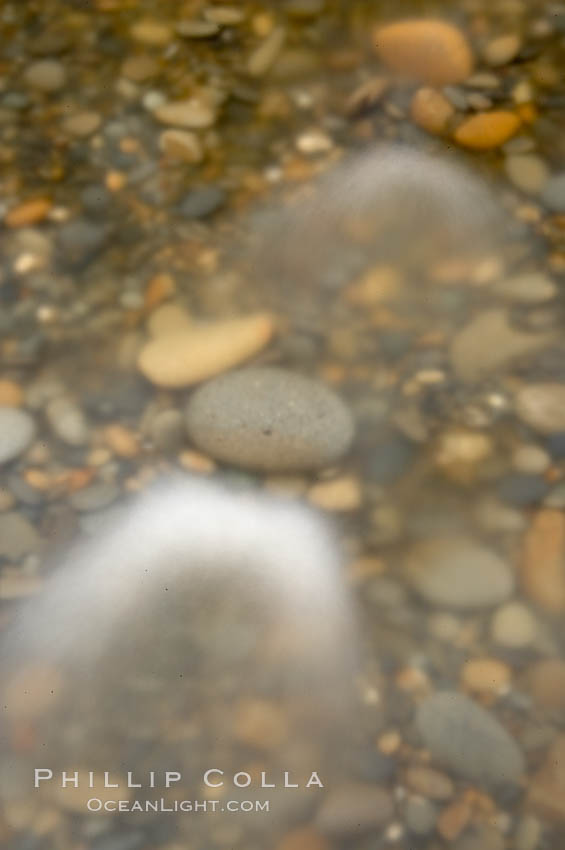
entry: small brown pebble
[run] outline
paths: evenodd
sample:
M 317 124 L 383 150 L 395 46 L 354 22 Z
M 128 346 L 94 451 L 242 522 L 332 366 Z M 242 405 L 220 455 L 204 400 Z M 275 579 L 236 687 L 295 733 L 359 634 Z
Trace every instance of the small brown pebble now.
M 203 159 L 204 155 L 202 145 L 197 135 L 187 130 L 181 130 L 172 128 L 163 131 L 159 137 L 159 148 L 169 159 L 185 162 L 189 164 L 199 164 Z
M 497 659 L 485 657 L 470 660 L 466 662 L 461 671 L 461 682 L 464 689 L 472 693 L 497 696 L 501 696 L 509 691 L 511 680 L 511 670 L 507 665 Z
M 130 429 L 116 422 L 105 427 L 103 433 L 105 442 L 112 451 L 119 457 L 130 458 L 136 457 L 139 453 L 140 449 L 138 438 Z
M 133 82 L 143 82 L 156 76 L 159 72 L 159 64 L 153 57 L 144 55 L 130 56 L 125 61 L 122 67 L 122 75 Z
M 179 456 L 179 462 L 183 468 L 199 474 L 209 475 L 213 473 L 217 467 L 215 462 L 209 457 L 201 453 L 191 450 L 183 450 Z
M 148 310 L 152 310 L 165 300 L 174 294 L 176 287 L 174 278 L 170 274 L 164 273 L 160 273 L 151 278 L 147 285 L 144 295 L 144 307 Z
M 521 47 L 521 41 L 520 36 L 516 33 L 505 34 L 488 41 L 483 50 L 483 58 L 487 64 L 493 67 L 497 67 L 505 65 L 512 61 L 517 55 Z
M 373 40 L 379 57 L 390 69 L 433 85 L 444 85 L 462 82 L 473 72 L 473 57 L 466 39 L 460 30 L 446 21 L 431 19 L 407 19 L 380 26 L 374 31 Z
M 321 482 L 312 486 L 308 492 L 308 498 L 310 502 L 323 510 L 337 512 L 347 512 L 355 510 L 362 505 L 362 493 L 359 480 L 351 476 L 344 476 L 333 480 Z
M 39 222 L 45 219 L 51 208 L 52 204 L 50 200 L 46 198 L 36 198 L 21 203 L 11 208 L 6 214 L 4 218 L 4 223 L 7 227 L 14 228 L 25 227 Z
M 528 670 L 525 676 L 525 686 L 527 691 L 531 696 L 536 706 L 547 710 L 565 712 L 565 661 L 556 658 L 540 660 Z
M 463 798 L 459 798 L 442 810 L 438 818 L 437 825 L 437 830 L 441 837 L 450 842 L 455 840 L 463 831 L 470 822 L 472 812 L 468 801 Z
M 455 131 L 454 138 L 459 145 L 474 150 L 487 150 L 499 147 L 509 140 L 518 130 L 521 124 L 520 118 L 514 113 L 502 110 L 479 113 L 464 120 Z
M 13 407 L 20 407 L 23 402 L 23 392 L 20 386 L 15 382 L 8 380 L 0 380 L 0 406 Z
M 521 569 L 522 584 L 530 599 L 547 611 L 557 613 L 565 612 L 565 514 L 559 510 L 543 509 L 536 514 L 525 536 Z
M 345 105 L 345 112 L 350 117 L 359 115 L 369 111 L 380 102 L 390 85 L 388 80 L 384 77 L 380 76 L 375 76 L 365 81 L 354 90 L 349 96 Z
M 62 126 L 63 131 L 70 135 L 80 138 L 89 136 L 99 128 L 102 122 L 101 116 L 97 113 L 93 111 L 82 111 L 70 116 L 63 121 Z
M 148 18 L 136 21 L 130 29 L 130 35 L 136 41 L 149 46 L 160 47 L 164 47 L 171 41 L 174 36 L 172 28 L 158 20 Z
M 411 117 L 414 123 L 431 134 L 440 135 L 446 131 L 447 124 L 454 114 L 454 108 L 442 93 L 432 88 L 421 88 L 414 95 L 411 104 Z
M 23 476 L 25 481 L 34 489 L 41 491 L 45 491 L 49 489 L 52 483 L 49 475 L 43 470 L 35 468 L 30 468 L 25 470 Z
M 415 765 L 408 768 L 404 776 L 404 781 L 409 788 L 416 793 L 433 800 L 442 801 L 450 799 L 454 793 L 454 785 L 451 779 L 446 775 L 436 770 L 425 766 Z
M 526 804 L 528 809 L 543 817 L 561 824 L 565 823 L 565 735 L 559 735 L 552 744 L 541 768 L 530 780 Z

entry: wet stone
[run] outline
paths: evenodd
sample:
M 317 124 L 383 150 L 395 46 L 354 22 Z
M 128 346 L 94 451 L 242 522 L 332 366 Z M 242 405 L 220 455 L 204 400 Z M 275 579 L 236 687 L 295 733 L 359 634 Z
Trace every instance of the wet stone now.
M 35 62 L 26 69 L 24 76 L 25 82 L 32 88 L 45 93 L 52 93 L 60 90 L 65 85 L 67 77 L 65 67 L 59 61 L 51 59 L 46 59 Z
M 526 304 L 535 304 L 550 300 L 557 295 L 558 289 L 555 283 L 545 274 L 538 272 L 531 272 L 498 281 L 492 288 L 494 294 L 515 302 Z
M 46 407 L 46 417 L 53 431 L 59 439 L 72 446 L 84 446 L 89 440 L 89 428 L 83 413 L 79 406 L 70 397 L 60 396 L 51 400 Z
M 524 758 L 516 742 L 494 716 L 470 699 L 456 692 L 445 691 L 437 693 L 425 699 L 417 709 L 416 724 L 426 746 L 436 760 L 470 781 L 496 786 L 517 783 L 522 776 L 525 768 Z
M 437 606 L 471 610 L 493 606 L 507 599 L 513 591 L 514 581 L 510 568 L 497 554 L 469 538 L 462 536 L 450 536 L 417 543 L 410 548 L 405 561 L 405 574 L 412 588 L 429 603 Z
M 558 213 L 565 213 L 565 173 L 556 175 L 549 178 L 542 193 L 541 198 L 542 202 L 551 212 Z
M 541 383 L 524 386 L 517 394 L 515 404 L 518 417 L 533 429 L 543 434 L 551 434 L 565 432 L 565 385 L 557 383 Z
M 539 157 L 533 154 L 524 154 L 508 156 L 505 161 L 504 166 L 507 176 L 515 187 L 526 194 L 538 195 L 543 190 L 547 183 L 549 176 L 549 171 L 544 161 Z
M 323 834 L 331 838 L 340 839 L 365 833 L 380 828 L 392 817 L 394 809 L 392 799 L 388 791 L 377 786 L 352 783 L 329 791 L 316 815 L 315 826 Z
M 38 548 L 39 538 L 36 529 L 23 515 L 14 511 L 0 514 L 0 556 L 13 560 L 17 560 Z
M 11 407 L 0 406 L 0 464 L 7 463 L 19 456 L 28 448 L 34 437 L 36 429 L 34 421 L 30 415 L 22 410 Z
M 118 498 L 120 492 L 118 487 L 114 483 L 108 482 L 100 482 L 72 493 L 69 498 L 70 505 L 80 512 L 98 511 L 107 507 Z
M 195 188 L 190 191 L 181 202 L 179 206 L 179 212 L 184 218 L 193 219 L 207 218 L 219 210 L 224 204 L 226 200 L 226 192 L 218 186 L 210 185 L 199 188 Z
M 90 185 L 83 189 L 80 196 L 82 205 L 86 213 L 94 218 L 101 218 L 106 215 L 112 202 L 112 197 L 110 192 L 102 185 Z
M 331 465 L 347 451 L 353 438 L 354 426 L 350 413 L 340 398 L 322 384 L 296 373 L 276 368 L 245 369 L 215 379 L 196 391 L 189 401 L 186 411 L 186 422 L 189 435 L 199 449 L 215 458 L 245 468 L 277 472 L 309 470 Z
M 504 502 L 520 507 L 534 506 L 542 502 L 550 489 L 550 485 L 542 476 L 526 474 L 517 472 L 504 476 L 500 481 L 497 488 L 498 497 Z
M 403 808 L 403 812 L 407 827 L 411 832 L 421 836 L 428 835 L 434 830 L 436 824 L 438 813 L 436 806 L 428 800 L 422 797 L 413 797 L 408 798 Z
M 98 255 L 104 247 L 108 236 L 107 228 L 102 224 L 96 224 L 87 220 L 75 219 L 61 226 L 57 235 L 58 246 L 62 261 L 68 266 L 72 267 L 86 264 Z

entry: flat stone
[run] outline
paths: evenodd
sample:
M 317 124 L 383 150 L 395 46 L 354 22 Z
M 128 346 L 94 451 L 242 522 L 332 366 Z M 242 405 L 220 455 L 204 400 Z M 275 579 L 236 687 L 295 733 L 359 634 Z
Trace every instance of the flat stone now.
M 518 303 L 529 304 L 543 303 L 554 298 L 558 291 L 557 285 L 546 275 L 540 272 L 530 272 L 501 280 L 495 283 L 491 289 L 494 294 Z
M 506 143 L 517 132 L 521 125 L 521 121 L 517 115 L 511 112 L 503 110 L 492 111 L 479 113 L 466 119 L 459 125 L 454 134 L 455 141 L 463 147 L 475 150 L 487 150 L 499 147 Z
M 119 489 L 116 484 L 109 482 L 100 482 L 76 491 L 69 496 L 69 502 L 74 509 L 80 512 L 98 511 L 112 504 L 118 497 L 120 493 Z
M 561 824 L 565 823 L 565 735 L 560 734 L 552 745 L 541 768 L 532 778 L 529 782 L 527 800 L 527 808 L 542 817 Z
M 504 35 L 498 36 L 487 42 L 483 50 L 483 58 L 486 63 L 493 67 L 499 67 L 510 63 L 517 55 L 521 47 L 521 37 L 516 33 L 510 33 Z
M 195 133 L 186 130 L 168 129 L 162 132 L 159 137 L 159 148 L 167 157 L 191 164 L 199 164 L 203 159 L 204 155 L 202 145 L 198 137 Z
M 48 403 L 45 411 L 47 419 L 55 435 L 64 442 L 72 446 L 83 446 L 89 441 L 90 431 L 83 412 L 73 399 L 66 396 L 58 396 Z
M 24 74 L 24 80 L 30 87 L 45 93 L 52 93 L 60 90 L 65 85 L 67 78 L 65 67 L 59 61 L 52 59 L 45 59 L 35 62 L 27 68 Z
M 195 39 L 204 39 L 216 37 L 220 31 L 220 27 L 216 22 L 208 20 L 192 19 L 181 21 L 176 25 L 176 32 L 183 37 Z
M 63 224 L 59 229 L 57 235 L 57 242 L 62 261 L 68 266 L 74 267 L 86 264 L 98 254 L 104 246 L 108 236 L 108 232 L 104 223 L 95 223 L 82 219 L 76 219 Z
M 393 816 L 394 806 L 391 794 L 381 787 L 356 783 L 353 783 L 330 789 L 315 816 L 314 825 L 322 834 L 334 839 L 342 839 L 364 834 L 383 827 Z
M 511 472 L 499 480 L 497 487 L 497 495 L 502 501 L 518 507 L 527 507 L 539 505 L 543 502 L 550 490 L 550 485 L 543 476 L 528 474 L 517 472 Z
M 415 93 L 411 103 L 411 117 L 415 124 L 430 133 L 440 135 L 445 132 L 448 123 L 455 111 L 448 99 L 440 92 L 433 88 L 426 87 L 420 89 Z
M 522 602 L 509 602 L 502 606 L 495 612 L 491 624 L 491 633 L 493 641 L 501 646 L 514 649 L 530 646 L 535 640 L 538 633 L 538 628 L 535 618 L 529 609 Z
M 179 212 L 184 218 L 193 219 L 200 219 L 207 218 L 215 213 L 222 207 L 226 200 L 226 193 L 221 187 L 213 185 L 208 185 L 192 189 L 179 204 Z
M 519 390 L 515 399 L 515 405 L 517 416 L 531 428 L 543 434 L 551 434 L 565 432 L 565 384 L 549 383 L 528 384 Z
M 82 111 L 68 117 L 62 122 L 62 129 L 70 135 L 81 138 L 86 137 L 98 130 L 102 123 L 102 119 L 99 113 L 92 111 Z
M 466 696 L 455 692 L 444 691 L 425 698 L 418 708 L 416 715 L 416 724 L 426 746 L 436 760 L 464 778 L 477 783 L 497 786 L 518 783 L 525 771 L 524 757 L 516 742 L 494 716 Z
M 521 573 L 522 584 L 529 598 L 545 610 L 556 614 L 565 611 L 565 515 L 561 510 L 543 509 L 536 513 L 526 534 L 524 540 Z
M 36 427 L 33 418 L 25 411 L 9 406 L 0 406 L 0 464 L 8 463 L 23 453 L 30 445 L 36 433 Z
M 534 154 L 517 154 L 506 157 L 504 164 L 505 171 L 512 184 L 521 191 L 527 194 L 535 195 L 539 195 L 547 184 L 549 177 L 549 170 L 545 162 L 538 156 Z
M 436 806 L 424 797 L 410 796 L 405 803 L 403 809 L 404 818 L 409 831 L 415 834 L 422 836 L 428 835 L 434 831 L 437 819 L 438 813 Z
M 159 122 L 176 127 L 191 129 L 203 129 L 211 126 L 217 121 L 217 111 L 202 98 L 193 97 L 185 100 L 167 102 L 156 107 L 153 111 L 153 115 Z
M 277 58 L 284 44 L 286 37 L 286 31 L 284 27 L 277 25 L 253 51 L 248 58 L 246 66 L 247 73 L 253 77 L 260 77 L 267 73 Z
M 17 560 L 38 548 L 39 538 L 36 529 L 22 514 L 13 511 L 0 514 L 0 556 L 10 559 Z
M 472 382 L 479 380 L 507 366 L 520 357 L 531 355 L 549 346 L 556 337 L 555 332 L 531 333 L 513 328 L 510 324 L 505 311 L 495 309 L 481 313 L 456 333 L 450 348 L 450 360 L 456 374 L 461 380 Z
M 551 211 L 557 213 L 565 213 L 565 173 L 561 173 L 550 177 L 545 186 L 541 196 L 542 203 Z
M 301 471 L 322 468 L 336 462 L 348 449 L 353 438 L 354 427 L 351 415 L 342 400 L 323 384 L 286 370 L 275 368 L 255 368 L 238 371 L 212 381 L 194 393 L 187 406 L 186 421 L 189 435 L 199 449 L 214 458 L 245 468 L 274 472 Z
M 411 19 L 391 23 L 377 28 L 373 35 L 373 43 L 382 62 L 392 70 L 434 85 L 444 85 L 462 82 L 472 73 L 474 63 L 471 50 L 463 33 L 454 26 L 442 20 Z
M 498 555 L 470 538 L 455 535 L 418 542 L 411 547 L 405 559 L 405 575 L 413 589 L 430 604 L 438 606 L 464 610 L 470 610 L 493 606 L 506 600 L 513 591 L 514 581 L 511 569 Z
M 138 368 L 147 379 L 158 386 L 173 388 L 188 386 L 210 378 L 238 365 L 251 357 L 263 348 L 271 338 L 274 328 L 272 318 L 267 314 L 256 314 L 250 316 L 197 325 L 166 336 L 160 336 L 147 342 L 142 348 L 138 357 Z

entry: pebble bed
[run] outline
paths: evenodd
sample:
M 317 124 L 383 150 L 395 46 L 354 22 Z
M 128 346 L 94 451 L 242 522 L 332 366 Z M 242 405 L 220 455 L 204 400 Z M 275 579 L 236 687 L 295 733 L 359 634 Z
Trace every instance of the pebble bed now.
M 565 843 L 565 296 L 565 4 L 546 0 L 462 0 L 452 3 L 298 0 L 241 2 L 122 0 L 7 2 L 0 11 L 0 639 L 28 598 L 37 598 L 62 554 L 77 540 L 94 538 L 131 497 L 165 475 L 201 476 L 239 490 L 275 493 L 328 514 L 347 559 L 344 579 L 355 592 L 363 634 L 363 665 L 354 675 L 356 744 L 339 784 L 329 787 L 315 810 L 296 803 L 265 837 L 233 819 L 212 830 L 186 828 L 181 818 L 86 817 L 83 796 L 29 797 L 28 770 L 41 751 L 41 721 L 60 670 L 22 668 L 26 706 L 10 704 L 9 682 L 0 692 L 0 847 L 10 850 L 338 850 L 553 850 Z M 221 619 L 240 616 L 219 605 L 216 619 L 194 618 L 189 630 L 171 629 L 170 646 L 156 647 L 140 637 L 152 675 L 132 683 L 120 727 L 125 761 L 147 736 L 142 722 L 157 715 L 170 736 L 134 758 L 141 764 L 176 760 L 177 733 L 199 739 L 199 725 L 187 731 L 182 706 L 165 705 L 159 687 L 171 672 L 155 668 L 184 641 L 221 641 Z M 285 714 L 266 686 L 262 696 L 242 693 L 233 735 L 255 772 L 278 760 Z M 99 758 L 95 712 L 85 692 L 79 704 L 88 734 L 85 761 Z M 149 693 L 149 713 L 130 726 L 139 692 Z M 186 665 L 187 691 L 200 677 Z

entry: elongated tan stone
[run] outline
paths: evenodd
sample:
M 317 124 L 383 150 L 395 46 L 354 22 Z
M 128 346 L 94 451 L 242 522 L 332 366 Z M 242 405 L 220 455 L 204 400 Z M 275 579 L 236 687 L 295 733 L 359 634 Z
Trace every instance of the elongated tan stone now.
M 464 121 L 457 129 L 454 134 L 455 141 L 461 146 L 476 150 L 487 150 L 501 146 L 515 134 L 521 125 L 521 121 L 517 115 L 509 111 L 500 110 L 481 113 L 473 116 Z
M 473 58 L 471 50 L 464 36 L 459 29 L 445 21 L 437 20 L 407 19 L 376 28 L 373 35 L 373 39 L 378 55 L 386 66 L 397 72 L 434 85 L 443 85 L 463 82 L 473 71 Z
M 530 599 L 549 612 L 558 613 L 565 611 L 565 514 L 557 510 L 544 509 L 537 513 L 525 537 L 521 574 L 523 586 Z
M 147 379 L 158 386 L 173 388 L 189 386 L 221 373 L 245 361 L 265 346 L 272 336 L 274 328 L 272 318 L 267 314 L 261 313 L 245 317 L 198 325 L 169 335 L 156 338 L 146 343 L 141 350 L 138 359 L 138 368 Z

